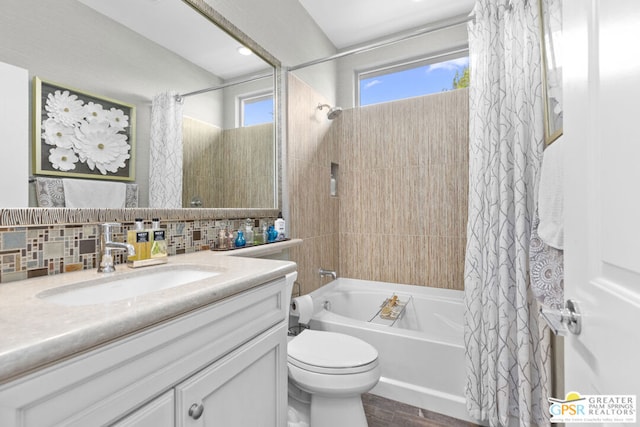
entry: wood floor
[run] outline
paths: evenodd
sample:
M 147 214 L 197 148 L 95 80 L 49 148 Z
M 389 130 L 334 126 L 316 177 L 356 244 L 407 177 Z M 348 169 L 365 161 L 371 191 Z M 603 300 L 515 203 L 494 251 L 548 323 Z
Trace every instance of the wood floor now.
M 365 394 L 362 398 L 365 411 L 369 427 L 476 427 L 477 425 L 472 423 L 460 420 L 418 408 L 371 394 Z

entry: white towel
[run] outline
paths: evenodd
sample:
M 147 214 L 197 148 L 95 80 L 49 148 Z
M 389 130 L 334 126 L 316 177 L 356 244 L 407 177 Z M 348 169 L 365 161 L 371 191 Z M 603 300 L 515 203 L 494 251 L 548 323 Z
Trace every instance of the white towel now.
M 64 192 L 65 196 L 65 206 L 71 208 L 124 208 L 126 200 L 126 184 L 122 183 L 75 179 L 63 179 Z
M 563 248 L 564 228 L 563 205 L 563 164 L 564 160 L 562 136 L 545 149 L 542 163 L 538 197 L 538 208 L 539 224 L 537 232 L 542 241 L 551 247 L 562 250 Z

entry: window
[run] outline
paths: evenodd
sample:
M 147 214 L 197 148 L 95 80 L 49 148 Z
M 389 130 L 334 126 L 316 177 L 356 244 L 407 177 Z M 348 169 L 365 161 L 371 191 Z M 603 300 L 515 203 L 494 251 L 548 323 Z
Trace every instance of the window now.
M 438 62 L 423 60 L 359 73 L 357 76 L 359 105 L 362 106 L 436 93 L 468 86 L 468 79 L 469 59 L 467 55 Z
M 240 126 L 243 127 L 273 122 L 273 97 L 272 92 L 261 94 L 248 96 L 239 98 L 240 114 Z

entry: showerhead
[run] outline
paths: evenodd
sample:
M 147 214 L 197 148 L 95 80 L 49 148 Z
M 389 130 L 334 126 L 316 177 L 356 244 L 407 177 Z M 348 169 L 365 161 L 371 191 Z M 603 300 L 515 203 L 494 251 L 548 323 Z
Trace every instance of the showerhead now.
M 335 108 L 331 108 L 328 113 L 327 116 L 329 120 L 333 120 L 339 116 L 340 116 L 342 112 L 342 108 L 340 107 L 333 107 Z
M 327 112 L 327 117 L 329 120 L 333 120 L 339 116 L 342 112 L 342 108 L 337 106 L 332 108 L 332 107 L 327 104 L 322 104 L 318 103 L 317 109 L 321 110 L 325 107 L 329 109 L 328 114 Z

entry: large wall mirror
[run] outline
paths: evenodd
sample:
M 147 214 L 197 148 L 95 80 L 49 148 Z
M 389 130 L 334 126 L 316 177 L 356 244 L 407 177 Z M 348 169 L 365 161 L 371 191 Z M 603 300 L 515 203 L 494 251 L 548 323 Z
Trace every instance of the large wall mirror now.
M 44 6 L 39 0 L 6 0 L 0 20 L 0 61 L 28 70 L 30 80 L 35 77 L 134 105 L 136 110 L 135 153 L 131 156 L 135 164 L 135 182 L 139 188 L 139 207 L 149 207 L 149 148 L 152 98 L 157 94 L 171 90 L 183 95 L 183 208 L 213 208 L 276 209 L 279 204 L 278 142 L 280 135 L 277 93 L 280 76 L 280 64 L 275 58 L 201 0 L 58 0 L 54 6 Z M 32 193 L 28 206 L 37 207 L 36 197 Z M 32 147 L 32 134 L 29 141 L 12 141 Z M 22 187 L 35 194 L 34 183 Z M 241 55 L 242 48 L 249 48 L 251 55 Z

